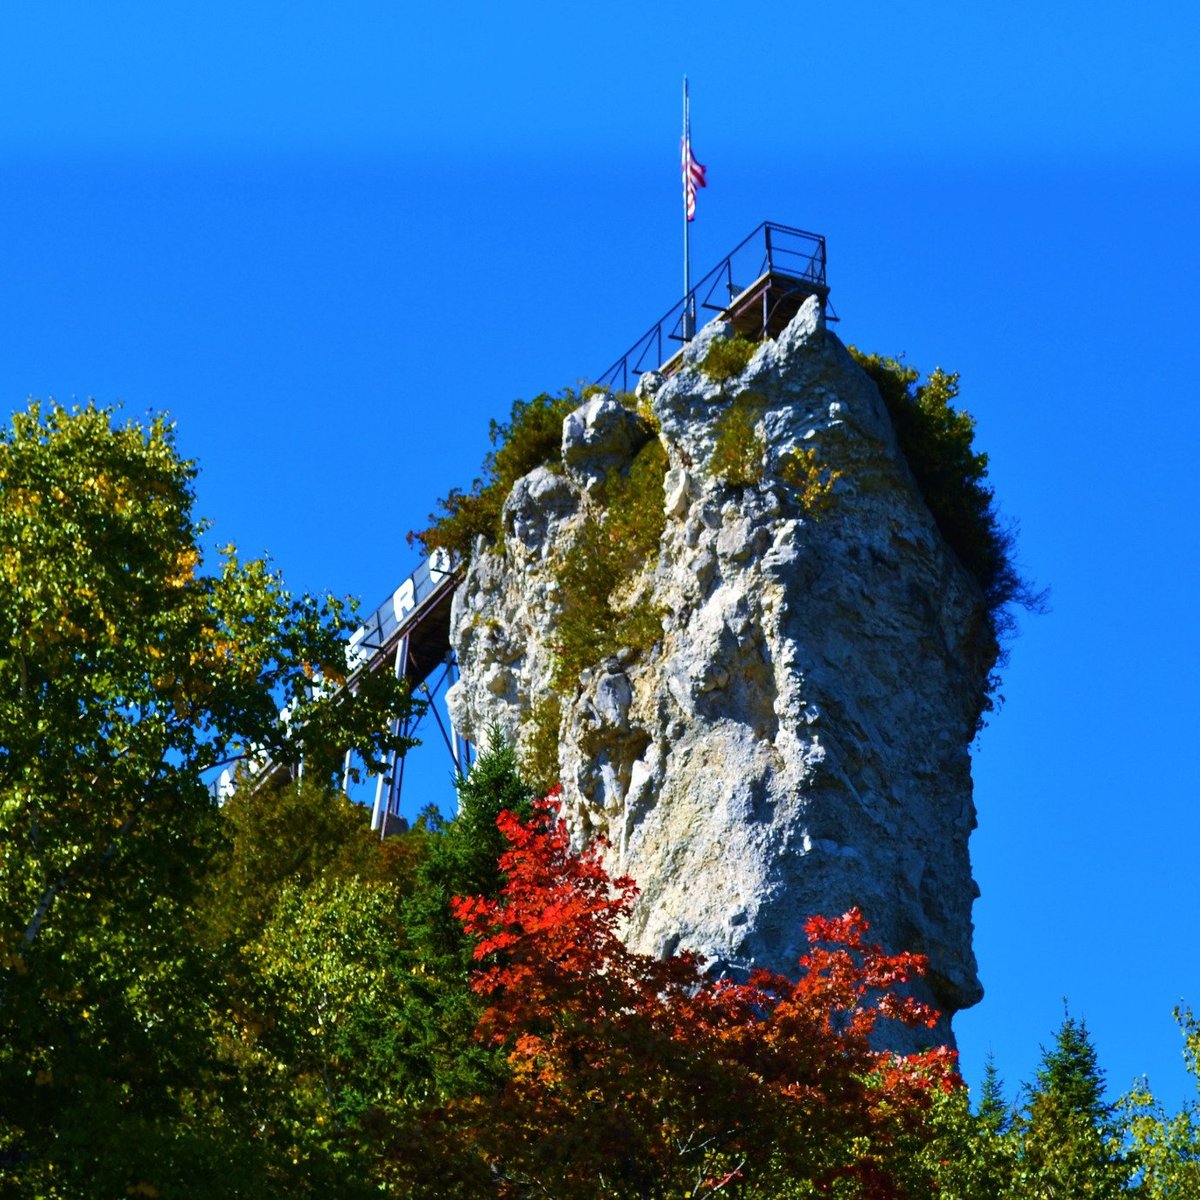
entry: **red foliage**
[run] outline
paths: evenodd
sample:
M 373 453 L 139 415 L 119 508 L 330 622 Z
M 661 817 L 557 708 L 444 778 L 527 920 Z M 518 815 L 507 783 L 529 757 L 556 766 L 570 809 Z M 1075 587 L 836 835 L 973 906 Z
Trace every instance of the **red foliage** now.
M 453 910 L 477 942 L 474 988 L 489 1001 L 478 1035 L 507 1049 L 512 1075 L 503 1095 L 472 1112 L 469 1132 L 507 1196 L 542 1187 L 554 1196 L 649 1196 L 704 1193 L 769 1194 L 773 1181 L 808 1179 L 820 1189 L 851 1179 L 858 1197 L 902 1197 L 894 1168 L 898 1153 L 920 1132 L 932 1089 L 958 1086 L 954 1054 L 944 1047 L 904 1058 L 871 1048 L 870 1038 L 880 1018 L 932 1028 L 937 1013 L 896 990 L 925 971 L 925 959 L 913 954 L 890 954 L 866 940 L 868 925 L 857 908 L 838 918 L 813 917 L 806 926 L 811 948 L 801 960 L 798 980 L 759 970 L 745 984 L 704 978 L 697 958 L 686 954 L 663 960 L 629 951 L 617 935 L 638 891 L 630 878 L 611 879 L 602 863 L 603 844 L 574 851 L 553 799 L 546 799 L 529 825 L 503 813 L 498 822 L 512 846 L 500 861 L 507 882 L 499 898 L 457 898 Z

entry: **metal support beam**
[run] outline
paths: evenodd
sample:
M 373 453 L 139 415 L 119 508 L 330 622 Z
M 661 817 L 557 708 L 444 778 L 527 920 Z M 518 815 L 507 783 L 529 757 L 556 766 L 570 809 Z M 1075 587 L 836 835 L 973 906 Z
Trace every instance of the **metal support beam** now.
M 385 781 L 389 781 L 394 774 L 397 755 L 393 750 L 389 757 L 388 768 L 376 777 L 376 788 L 371 821 L 371 830 L 376 831 L 386 827 L 385 814 L 391 811 L 390 796 L 388 806 L 384 809 Z M 393 670 L 397 678 L 402 678 L 407 668 L 409 644 L 408 634 L 400 638 L 396 648 Z

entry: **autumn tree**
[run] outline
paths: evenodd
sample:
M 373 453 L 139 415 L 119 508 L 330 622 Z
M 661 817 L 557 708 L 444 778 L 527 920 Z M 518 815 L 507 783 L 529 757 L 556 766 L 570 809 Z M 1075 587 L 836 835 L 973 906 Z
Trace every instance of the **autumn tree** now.
M 108 409 L 32 405 L 0 433 L 0 976 L 0 1174 L 8 1186 L 39 1195 L 118 1195 L 177 1176 L 203 1177 L 202 1160 L 214 1162 L 214 1195 L 231 1193 L 240 1146 L 220 1140 L 196 1105 L 212 1069 L 206 1009 L 216 978 L 211 959 L 197 948 L 192 917 L 199 875 L 220 840 L 217 811 L 205 781 L 211 770 L 252 748 L 280 763 L 304 761 L 309 773 L 328 772 L 348 744 L 376 761 L 387 748 L 391 715 L 406 712 L 408 700 L 387 671 L 339 694 L 328 686 L 346 678 L 350 612 L 340 602 L 292 596 L 264 561 L 243 561 L 231 548 L 207 571 L 201 546 L 205 526 L 192 515 L 195 467 L 177 453 L 172 427 L 161 417 L 121 424 Z
M 664 960 L 630 951 L 617 935 L 636 891 L 631 880 L 609 878 L 598 845 L 576 852 L 550 800 L 529 823 L 503 812 L 497 822 L 511 846 L 499 861 L 505 882 L 498 897 L 462 897 L 454 907 L 476 943 L 475 989 L 486 1002 L 477 1036 L 505 1052 L 510 1076 L 500 1093 L 463 1099 L 425 1125 L 427 1144 L 455 1147 L 461 1195 L 650 1198 L 723 1192 L 745 1196 L 840 1195 L 883 1198 L 903 1195 L 897 1165 L 909 1138 L 919 1137 L 933 1091 L 956 1087 L 952 1055 L 942 1049 L 905 1059 L 871 1048 L 871 1037 L 880 1019 L 932 1026 L 934 1013 L 897 992 L 925 967 L 916 955 L 889 955 L 866 939 L 867 926 L 858 912 L 809 922 L 810 951 L 801 962 L 799 981 L 759 972 L 746 983 L 707 980 L 688 954 Z M 398 1156 L 397 1178 L 413 1194 L 437 1194 L 440 1163 L 434 1156 L 421 1161 Z M 476 1160 L 473 1181 L 461 1158 L 464 1145 Z

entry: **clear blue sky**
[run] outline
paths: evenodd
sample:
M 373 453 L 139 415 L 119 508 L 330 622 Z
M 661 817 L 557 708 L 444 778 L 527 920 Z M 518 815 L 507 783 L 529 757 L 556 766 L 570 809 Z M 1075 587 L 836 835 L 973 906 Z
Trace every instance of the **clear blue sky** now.
M 1200 273 L 1200 8 L 1186 3 L 858 3 L 825 6 L 635 5 L 210 3 L 8 4 L 0 15 L 0 228 L 3 232 L 0 391 L 10 410 L 31 396 L 121 401 L 132 414 L 165 407 L 178 418 L 182 448 L 201 462 L 200 505 L 221 538 L 273 555 L 295 587 L 381 599 L 415 564 L 403 538 L 452 484 L 469 482 L 485 448 L 486 422 L 521 397 L 597 375 L 674 300 L 680 284 L 678 116 L 681 73 L 692 77 L 694 149 L 710 170 L 694 230 L 694 266 L 702 271 L 765 217 L 827 234 L 833 295 L 845 341 L 959 371 L 1004 512 L 1021 523 L 1021 557 L 1030 576 L 1052 589 L 1052 614 L 1023 624 L 1005 675 L 1006 704 L 977 745 L 976 943 L 987 999 L 957 1021 L 966 1077 L 976 1081 L 989 1046 L 1010 1086 L 1029 1078 L 1068 1001 L 1088 1021 L 1116 1091 L 1143 1070 L 1172 1104 L 1187 1090 L 1171 1008 L 1182 999 L 1200 1006 L 1197 741 L 1200 641 L 1194 614 L 1200 544 L 1194 495 L 1200 419 L 1193 359 Z

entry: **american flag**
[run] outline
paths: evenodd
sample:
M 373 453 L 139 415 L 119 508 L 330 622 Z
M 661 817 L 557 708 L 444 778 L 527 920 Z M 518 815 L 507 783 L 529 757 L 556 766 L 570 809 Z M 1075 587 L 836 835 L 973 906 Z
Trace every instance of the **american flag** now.
M 695 219 L 696 187 L 706 187 L 706 167 L 695 159 L 691 149 L 689 136 L 685 135 L 682 141 L 682 172 L 685 200 L 686 216 L 687 222 Z

